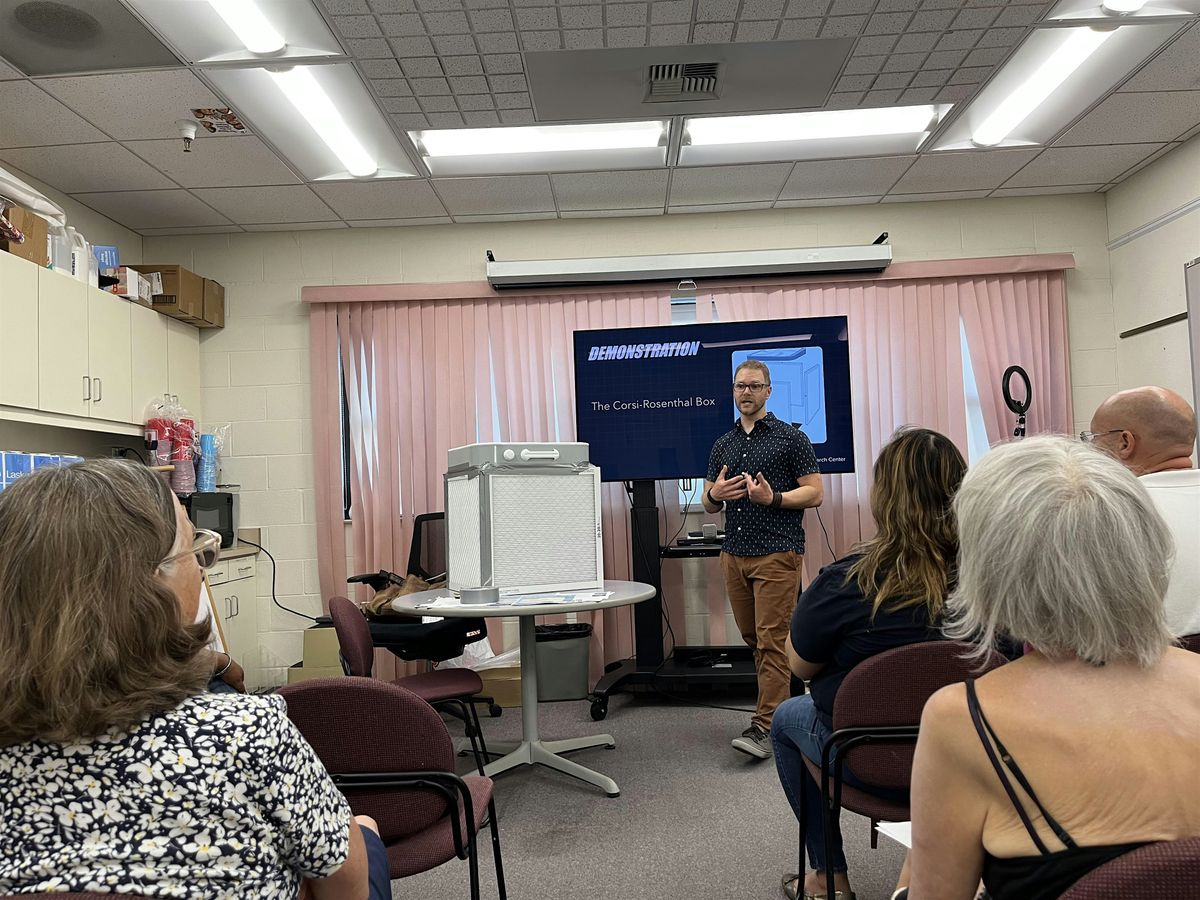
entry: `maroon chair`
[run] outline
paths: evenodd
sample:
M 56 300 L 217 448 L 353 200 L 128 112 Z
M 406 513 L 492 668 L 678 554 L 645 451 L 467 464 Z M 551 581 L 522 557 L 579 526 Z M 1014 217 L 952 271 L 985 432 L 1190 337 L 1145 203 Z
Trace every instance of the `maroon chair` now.
M 391 682 L 412 692 L 432 706 L 448 708 L 465 723 L 465 728 L 480 775 L 488 757 L 474 698 L 484 687 L 480 676 L 472 670 L 461 668 L 450 668 L 405 676 Z M 350 676 L 373 678 L 374 647 L 368 623 L 359 608 L 345 597 L 332 597 L 329 604 L 329 611 L 337 634 L 344 671 Z
M 935 691 L 991 670 L 1007 661 L 993 650 L 982 662 L 965 658 L 975 649 L 972 645 L 951 641 L 928 641 L 894 648 L 863 661 L 847 674 L 837 693 L 833 713 L 833 731 L 823 748 L 823 758 L 819 765 L 804 757 L 804 762 L 821 791 L 824 816 L 821 825 L 827 836 L 843 808 L 871 819 L 871 848 L 877 847 L 876 823 L 911 820 L 909 803 L 886 799 L 843 783 L 843 769 L 848 764 L 858 781 L 884 788 L 891 796 L 908 791 L 919 724 L 925 703 Z M 804 855 L 807 823 L 800 818 L 800 873 L 806 870 Z M 834 897 L 833 872 L 828 871 L 827 896 Z M 807 790 L 807 779 L 801 779 L 801 790 Z
M 1200 634 L 1191 634 L 1178 638 L 1180 645 L 1186 650 L 1196 653 L 1200 653 Z
M 287 704 L 290 718 L 312 747 L 356 814 L 375 818 L 388 854 L 390 878 L 397 879 L 427 871 L 455 858 L 468 860 L 472 900 L 480 900 L 477 835 L 489 821 L 500 900 L 507 898 L 491 779 L 483 775 L 455 775 L 455 750 L 441 717 L 423 700 L 403 687 L 372 679 L 352 677 L 311 680 L 279 689 Z
M 1200 836 L 1185 839 L 1153 843 L 1128 852 L 1091 871 L 1062 894 L 1060 900 L 1126 900 L 1133 897 L 1153 897 L 1157 900 L 1192 900 L 1200 895 Z

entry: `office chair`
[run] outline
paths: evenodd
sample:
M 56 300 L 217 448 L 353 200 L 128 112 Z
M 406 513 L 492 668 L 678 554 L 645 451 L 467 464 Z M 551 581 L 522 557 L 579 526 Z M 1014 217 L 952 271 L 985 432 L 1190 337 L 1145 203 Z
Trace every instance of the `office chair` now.
M 472 900 L 479 900 L 480 892 L 476 839 L 485 822 L 489 823 L 500 900 L 507 898 L 491 779 L 483 775 L 455 775 L 453 744 L 442 720 L 429 705 L 405 688 L 372 679 L 351 677 L 313 680 L 280 688 L 290 717 L 349 801 L 353 812 L 375 818 L 388 854 L 390 878 L 401 878 L 432 869 L 456 857 L 468 861 Z
M 1193 900 L 1200 892 L 1200 837 L 1152 843 L 1125 853 L 1086 874 L 1061 895 L 1061 900 L 1124 900 L 1135 897 L 1152 897 L 1156 900 Z
M 821 792 L 823 816 L 820 826 L 828 836 L 844 807 L 871 820 L 870 847 L 877 847 L 877 821 L 903 822 L 912 819 L 907 796 L 921 713 L 928 698 L 940 688 L 977 676 L 1007 661 L 993 650 L 981 664 L 965 658 L 975 647 L 955 641 L 929 641 L 897 647 L 863 661 L 847 674 L 836 696 L 833 713 L 833 732 L 824 745 L 820 765 L 804 757 L 804 762 Z M 859 781 L 880 787 L 884 797 L 844 784 L 843 769 L 848 763 Z M 801 816 L 799 846 L 800 878 L 805 871 L 805 839 L 808 823 Z M 827 896 L 834 897 L 833 871 L 827 871 Z M 801 779 L 801 791 L 811 790 L 806 779 Z

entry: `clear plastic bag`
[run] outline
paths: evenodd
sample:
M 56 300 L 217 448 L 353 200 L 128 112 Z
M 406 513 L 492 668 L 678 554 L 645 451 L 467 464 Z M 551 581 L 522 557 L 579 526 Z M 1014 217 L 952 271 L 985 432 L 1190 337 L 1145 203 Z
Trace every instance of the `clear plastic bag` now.
M 519 647 L 497 655 L 492 649 L 489 640 L 485 639 L 466 645 L 464 653 L 460 656 L 439 663 L 437 668 L 466 668 L 478 671 L 500 667 L 520 665 L 520 654 Z

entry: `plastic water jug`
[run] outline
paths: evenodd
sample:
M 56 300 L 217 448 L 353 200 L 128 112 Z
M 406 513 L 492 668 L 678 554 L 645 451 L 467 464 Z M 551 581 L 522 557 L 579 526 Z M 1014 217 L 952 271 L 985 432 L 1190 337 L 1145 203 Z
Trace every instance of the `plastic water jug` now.
M 87 282 L 89 277 L 88 260 L 89 254 L 89 247 L 84 237 L 71 226 L 67 226 L 66 230 L 70 241 L 70 271 L 73 276 L 80 281 Z

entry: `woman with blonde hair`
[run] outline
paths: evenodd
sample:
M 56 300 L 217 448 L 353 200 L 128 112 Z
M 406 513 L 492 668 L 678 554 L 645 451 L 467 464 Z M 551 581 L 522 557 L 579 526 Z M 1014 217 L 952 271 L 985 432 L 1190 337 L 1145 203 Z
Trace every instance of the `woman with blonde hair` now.
M 971 682 L 941 689 L 925 705 L 914 763 L 912 787 L 913 840 L 910 895 L 915 900 L 972 900 L 981 878 L 992 900 L 1047 900 L 1058 897 L 1083 875 L 1143 843 L 1200 836 L 1200 656 L 1174 646 L 1163 609 L 1173 551 L 1171 534 L 1143 484 L 1119 462 L 1088 445 L 1058 437 L 1040 437 L 993 448 L 965 479 L 955 502 L 961 545 L 958 586 L 949 603 L 948 634 L 978 641 L 984 650 L 1001 636 L 1028 643 L 1026 655 Z
M 832 732 L 832 715 L 837 691 L 848 672 L 868 658 L 899 646 L 937 639 L 943 605 L 953 582 L 958 539 L 949 507 L 966 471 L 966 463 L 956 446 L 941 433 L 922 428 L 901 428 L 876 459 L 870 502 L 878 533 L 823 570 L 800 597 L 793 616 L 787 651 L 792 674 L 811 682 L 809 694 L 785 701 L 775 713 L 771 734 L 780 781 L 798 819 L 806 810 L 808 823 L 821 822 L 820 791 L 804 764 L 804 756 L 820 765 L 822 747 Z M 783 891 L 789 899 L 824 897 L 827 869 L 832 869 L 838 900 L 853 900 L 840 834 L 835 827 L 827 846 L 821 827 L 808 827 L 805 836 L 812 872 L 784 876 Z M 867 791 L 882 792 L 856 780 L 848 768 L 845 780 Z
M 110 892 L 193 898 L 295 900 L 303 885 L 313 900 L 389 898 L 385 852 L 369 818 L 358 821 L 313 752 L 288 719 L 282 697 L 205 692 L 212 670 L 208 620 L 195 623 L 203 570 L 216 561 L 220 536 L 195 530 L 163 479 L 141 466 L 115 460 L 96 460 L 28 475 L 0 494 L 0 825 L 0 895 L 46 892 Z

